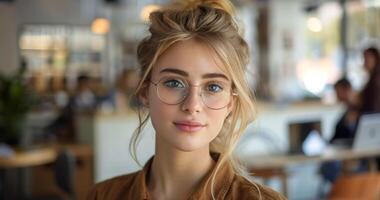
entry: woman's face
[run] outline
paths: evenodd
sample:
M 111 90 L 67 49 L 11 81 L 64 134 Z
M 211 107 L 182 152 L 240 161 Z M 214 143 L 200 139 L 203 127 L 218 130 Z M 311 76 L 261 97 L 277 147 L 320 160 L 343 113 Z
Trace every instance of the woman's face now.
M 376 63 L 376 61 L 375 57 L 372 53 L 366 52 L 364 54 L 364 66 L 367 72 L 371 73 L 375 67 Z
M 203 148 L 209 148 L 209 144 L 219 133 L 227 116 L 233 107 L 232 95 L 230 95 L 231 81 L 229 77 L 219 68 L 220 64 L 212 50 L 201 43 L 194 40 L 188 40 L 176 43 L 167 50 L 159 58 L 157 62 L 153 67 L 150 80 L 156 84 L 150 83 L 147 95 L 143 101 L 148 104 L 152 123 L 156 131 L 156 136 L 159 142 L 164 143 L 159 145 L 169 145 L 178 150 L 189 152 Z M 226 103 L 223 104 L 222 97 L 227 97 Z M 208 107 L 217 107 L 220 109 L 212 109 Z M 159 87 L 159 95 L 156 87 Z M 224 92 L 229 95 L 221 95 Z M 186 87 L 188 92 L 184 92 Z M 218 98 L 213 98 L 216 94 Z M 225 105 L 221 109 L 221 105 Z

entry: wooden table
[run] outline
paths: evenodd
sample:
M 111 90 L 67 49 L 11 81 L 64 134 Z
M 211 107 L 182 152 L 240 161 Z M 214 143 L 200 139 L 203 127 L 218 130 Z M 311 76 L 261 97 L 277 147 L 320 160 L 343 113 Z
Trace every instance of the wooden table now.
M 29 150 L 24 150 L 16 149 L 14 155 L 13 155 L 9 157 L 4 157 L 0 156 L 0 168 L 3 169 L 7 169 L 20 168 L 36 166 L 54 162 L 56 158 L 56 151 L 54 148 L 48 147 L 42 147 L 37 149 Z
M 28 187 L 22 185 L 25 181 L 23 177 L 25 173 L 24 174 L 24 170 L 33 167 L 41 166 L 52 163 L 56 160 L 57 155 L 59 151 L 65 149 L 69 149 L 73 153 L 76 158 L 92 157 L 92 149 L 89 145 L 73 144 L 52 144 L 25 150 L 16 148 L 14 154 L 9 157 L 4 157 L 0 156 L 0 199 L 9 199 L 9 194 L 18 196 L 20 196 L 14 193 L 22 193 L 21 195 L 29 196 L 29 191 L 25 191 Z M 8 185 L 9 179 L 7 177 L 9 172 L 15 172 L 18 174 L 16 186 Z M 92 163 L 89 164 L 92 166 Z M 89 181 L 92 182 L 92 179 Z
M 27 168 L 45 164 L 54 162 L 56 158 L 56 153 L 55 149 L 48 147 L 43 147 L 30 150 L 15 149 L 14 154 L 8 157 L 0 156 L 0 199 L 4 199 L 15 198 L 26 194 L 26 187 L 23 186 L 24 182 L 25 173 L 25 169 Z
M 94 184 L 93 151 L 92 146 L 83 144 L 60 144 L 56 145 L 52 145 L 51 148 L 55 148 L 58 153 L 61 150 L 66 149 L 70 151 L 75 157 L 76 161 L 74 182 L 76 199 L 85 199 L 89 190 Z M 50 163 L 46 165 L 39 166 L 33 167 L 30 171 L 30 185 L 29 189 L 32 196 L 43 196 L 49 194 L 57 194 L 61 192 L 61 190 L 56 184 L 53 167 Z M 37 184 L 39 183 L 45 183 L 43 184 Z
M 287 195 L 288 188 L 287 187 L 287 180 L 288 174 L 285 168 L 292 165 L 298 165 L 313 162 L 321 163 L 331 161 L 343 161 L 343 165 L 344 164 L 352 160 L 359 160 L 365 158 L 369 158 L 369 165 L 370 171 L 377 171 L 376 157 L 380 156 L 380 148 L 355 150 L 351 149 L 341 149 L 337 148 L 329 147 L 319 156 L 293 155 L 277 155 L 255 156 L 248 158 L 242 158 L 248 167 L 249 171 L 254 175 L 266 178 L 276 176 L 280 177 L 282 184 L 282 188 L 284 195 Z

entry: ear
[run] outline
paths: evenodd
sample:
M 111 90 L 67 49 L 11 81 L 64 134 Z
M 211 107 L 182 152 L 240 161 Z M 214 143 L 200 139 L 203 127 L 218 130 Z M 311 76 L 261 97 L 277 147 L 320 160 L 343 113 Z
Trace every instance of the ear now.
M 227 117 L 228 116 L 234 111 L 232 110 L 234 110 L 237 99 L 237 97 L 236 96 L 232 96 L 232 99 L 230 103 L 229 103 L 227 107 L 228 113 Z
M 140 102 L 141 102 L 143 106 L 148 107 L 149 103 L 149 84 L 145 83 L 142 84 L 144 85 L 142 85 L 140 90 L 138 94 L 138 98 Z

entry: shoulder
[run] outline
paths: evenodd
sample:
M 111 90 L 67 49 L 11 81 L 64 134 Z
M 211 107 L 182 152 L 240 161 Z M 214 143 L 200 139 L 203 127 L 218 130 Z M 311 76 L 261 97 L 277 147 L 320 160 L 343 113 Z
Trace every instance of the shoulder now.
M 284 200 L 288 199 L 283 196 L 283 195 L 276 191 L 266 186 L 262 185 L 258 183 L 252 182 L 243 177 L 239 175 L 235 175 L 234 180 L 230 189 L 230 194 L 232 195 L 233 199 L 239 199 L 270 200 Z
M 88 194 L 87 199 L 87 200 L 102 199 L 120 199 L 117 197 L 121 196 L 125 196 L 128 191 L 124 190 L 127 188 L 131 188 L 132 185 L 137 181 L 139 172 L 135 172 L 130 174 L 119 176 L 103 181 L 99 183 L 95 184 Z

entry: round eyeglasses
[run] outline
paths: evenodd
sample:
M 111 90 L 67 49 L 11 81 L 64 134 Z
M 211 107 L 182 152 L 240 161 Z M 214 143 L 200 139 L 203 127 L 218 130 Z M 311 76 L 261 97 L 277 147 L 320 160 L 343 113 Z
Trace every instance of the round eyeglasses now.
M 201 87 L 200 95 L 203 102 L 206 107 L 216 110 L 221 109 L 227 106 L 230 102 L 232 96 L 237 96 L 237 93 L 233 93 L 229 82 L 223 81 L 214 81 L 216 80 L 209 81 L 200 85 L 190 85 L 186 80 L 176 77 L 165 77 L 156 82 L 150 81 L 156 88 L 157 95 L 162 102 L 169 105 L 176 105 L 182 103 L 187 97 L 190 93 L 190 87 Z

